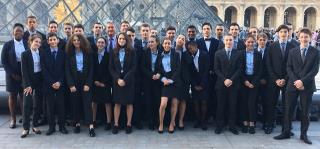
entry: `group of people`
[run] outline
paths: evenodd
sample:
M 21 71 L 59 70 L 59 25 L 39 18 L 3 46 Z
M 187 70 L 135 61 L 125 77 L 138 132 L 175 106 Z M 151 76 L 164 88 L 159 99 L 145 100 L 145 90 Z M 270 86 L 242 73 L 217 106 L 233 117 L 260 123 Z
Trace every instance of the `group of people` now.
M 215 28 L 215 36 L 212 36 L 213 27 L 208 21 L 202 24 L 201 37 L 196 39 L 198 30 L 194 25 L 189 25 L 185 34 L 176 35 L 176 28 L 172 26 L 167 27 L 165 36 L 161 43 L 156 30 L 145 22 L 139 28 L 141 39 L 136 38 L 136 32 L 127 21 L 120 22 L 120 30 L 117 35 L 114 23 L 108 22 L 105 27 L 106 36 L 103 35 L 104 25 L 98 22 L 93 25 L 92 30 L 93 35 L 85 37 L 83 24 L 63 23 L 65 38 L 57 37 L 58 23 L 50 20 L 48 27 L 48 33 L 45 35 L 37 30 L 37 20 L 35 16 L 29 16 L 26 23 L 27 29 L 20 23 L 13 24 L 13 39 L 5 43 L 1 55 L 1 60 L 6 73 L 6 88 L 9 93 L 9 107 L 11 115 L 10 128 L 16 128 L 16 107 L 18 94 L 20 98 L 20 107 L 23 117 L 23 127 L 22 138 L 29 136 L 31 116 L 32 114 L 32 131 L 36 134 L 42 134 L 38 127 L 47 121 L 49 128 L 45 135 L 50 135 L 56 131 L 56 115 L 58 120 L 59 131 L 64 134 L 69 133 L 65 126 L 67 114 L 72 116 L 74 133 L 79 133 L 81 129 L 81 119 L 89 128 L 89 136 L 94 137 L 96 134 L 94 130 L 97 125 L 97 115 L 102 114 L 106 121 L 104 125 L 106 130 L 112 129 L 112 133 L 116 134 L 123 128 L 128 135 L 132 132 L 132 124 L 141 130 L 145 120 L 150 130 L 157 129 L 160 134 L 168 127 L 168 133 L 174 133 L 176 127 L 184 131 L 184 118 L 187 108 L 192 109 L 195 121 L 194 128 L 208 129 L 208 121 L 210 117 L 214 117 L 216 124 L 215 133 L 220 134 L 227 128 L 231 133 L 238 135 L 238 125 L 241 132 L 254 134 L 257 121 L 257 104 L 263 105 L 263 129 L 266 134 L 272 133 L 275 126 L 275 109 L 281 91 L 284 116 L 282 126 L 282 133 L 274 139 L 286 139 L 293 135 L 291 123 L 298 97 L 300 97 L 301 115 L 301 138 L 305 143 L 312 144 L 307 135 L 309 123 L 309 110 L 315 88 L 315 77 L 319 68 L 319 51 L 310 45 L 312 34 L 308 28 L 299 29 L 298 39 L 292 38 L 292 25 L 280 25 L 277 29 L 277 40 L 270 42 L 266 34 L 258 31 L 256 27 L 250 28 L 244 40 L 239 38 L 239 27 L 238 23 L 231 23 L 227 34 L 223 24 L 218 24 Z M 104 112 L 98 114 L 99 104 L 103 106 Z

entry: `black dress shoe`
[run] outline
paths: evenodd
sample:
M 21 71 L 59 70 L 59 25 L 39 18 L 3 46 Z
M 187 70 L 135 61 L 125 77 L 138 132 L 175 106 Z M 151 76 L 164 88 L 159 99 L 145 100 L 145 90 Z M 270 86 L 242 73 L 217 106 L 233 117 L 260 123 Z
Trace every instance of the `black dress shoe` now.
M 90 128 L 89 131 L 89 136 L 91 137 L 95 137 L 96 135 L 94 129 L 95 128 Z
M 290 134 L 286 133 L 282 133 L 279 135 L 274 137 L 275 140 L 279 140 L 288 139 L 290 138 Z
M 40 136 L 41 132 L 40 130 L 36 128 L 32 128 L 32 130 L 35 134 L 39 134 Z
M 221 134 L 223 130 L 223 128 L 221 127 L 217 127 L 215 130 L 216 135 L 217 134 Z
M 243 133 L 248 133 L 248 128 L 249 130 L 248 126 L 242 126 L 241 131 Z
M 229 128 L 229 131 L 235 135 L 239 135 L 239 133 L 237 129 L 233 127 Z
M 47 137 L 48 136 L 52 134 L 56 131 L 54 128 L 49 128 L 49 129 L 46 133 Z
M 28 135 L 29 135 L 29 130 L 24 130 L 21 136 L 19 137 L 24 138 Z
M 113 134 L 117 134 L 119 130 L 119 126 L 114 126 L 112 132 Z
M 264 132 L 266 133 L 264 134 L 271 134 L 273 131 L 273 127 L 266 127 Z
M 250 135 L 251 134 L 255 134 L 255 126 L 250 126 L 248 131 Z
M 68 134 L 68 130 L 64 127 L 66 126 L 61 126 L 60 125 L 59 130 L 62 134 Z
M 104 130 L 110 130 L 111 128 L 111 123 L 107 123 L 104 128 Z
M 311 140 L 309 140 L 307 135 L 300 135 L 300 141 L 301 139 L 304 143 L 312 145 L 310 144 L 312 144 Z
M 80 133 L 80 126 L 77 125 L 75 126 L 73 131 L 75 132 L 73 133 Z
M 163 134 L 163 130 L 158 130 L 159 135 L 160 134 Z
M 201 127 L 202 130 L 205 131 L 208 129 L 207 125 L 206 124 L 202 124 Z
M 290 131 L 290 136 L 294 136 L 294 133 Z
M 22 117 L 21 120 L 20 118 L 18 122 L 21 123 L 23 122 Z
M 178 126 L 178 129 L 182 131 L 184 130 L 184 126 Z
M 132 126 L 126 126 L 125 130 L 126 134 L 131 134 L 132 132 Z

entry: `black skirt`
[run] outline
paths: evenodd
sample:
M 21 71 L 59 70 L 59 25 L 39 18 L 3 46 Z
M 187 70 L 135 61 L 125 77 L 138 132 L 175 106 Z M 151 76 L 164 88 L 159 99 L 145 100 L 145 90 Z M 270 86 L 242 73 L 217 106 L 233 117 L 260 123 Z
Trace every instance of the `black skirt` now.
M 179 97 L 181 93 L 180 88 L 181 87 L 177 85 L 177 82 L 173 82 L 172 84 L 165 86 L 162 82 L 162 88 L 161 97 L 173 98 L 177 98 Z M 162 75 L 168 79 L 170 79 L 172 75 L 172 72 L 168 72 Z
M 111 86 L 107 85 L 106 87 L 100 87 L 94 86 L 93 89 L 93 102 L 98 103 L 111 103 L 112 101 L 111 90 Z
M 18 80 L 13 79 L 13 77 L 6 73 L 6 91 L 7 91 L 11 93 L 15 93 L 22 92 L 23 89 L 22 84 L 22 80 L 16 81 Z M 19 62 L 17 64 L 19 69 L 20 67 L 21 69 L 21 63 Z M 20 71 L 20 75 L 21 77 L 21 73 Z
M 180 91 L 179 95 L 178 100 L 182 100 L 186 101 L 190 99 L 190 87 L 187 85 L 183 85 L 179 87 L 179 93 Z

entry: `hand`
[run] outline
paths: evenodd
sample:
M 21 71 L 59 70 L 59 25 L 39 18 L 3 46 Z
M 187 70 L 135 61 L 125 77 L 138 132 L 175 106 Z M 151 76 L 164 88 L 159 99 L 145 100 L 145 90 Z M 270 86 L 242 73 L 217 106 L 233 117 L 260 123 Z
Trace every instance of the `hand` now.
M 90 88 L 88 85 L 84 85 L 83 90 L 83 91 L 88 92 Z
M 100 86 L 100 82 L 98 81 L 94 81 L 94 85 L 99 87 Z
M 102 87 L 102 88 L 106 86 L 104 83 L 100 83 L 100 87 Z
M 252 84 L 250 83 L 247 79 L 244 83 L 245 86 L 248 87 Z
M 294 83 L 295 87 L 298 89 L 303 87 L 304 86 L 302 81 L 300 80 L 296 80 Z
M 159 80 L 160 78 L 160 74 L 158 73 L 155 75 L 153 75 L 153 80 Z
M 285 86 L 286 82 L 286 80 L 285 79 L 281 79 L 281 83 L 282 87 Z
M 170 84 L 170 81 L 167 79 L 166 79 L 163 81 L 164 85 L 165 86 L 166 86 Z
M 29 96 L 27 95 L 32 95 L 32 88 L 30 87 L 28 87 L 24 89 L 24 95 Z
M 55 82 L 57 83 L 52 84 L 52 88 L 55 88 L 53 89 L 58 90 L 59 89 L 61 85 L 60 82 Z
M 297 89 L 301 91 L 305 89 L 303 85 L 302 87 L 298 88 Z
M 122 87 L 126 85 L 125 84 L 124 80 L 120 79 L 118 79 L 118 85 Z
M 276 85 L 280 87 L 282 87 L 281 84 L 282 86 L 281 81 L 280 79 L 279 79 L 276 80 Z
M 76 87 L 75 86 L 71 86 L 73 87 L 70 87 L 70 92 L 72 92 L 73 93 L 77 91 Z
M 232 84 L 232 80 L 228 79 L 227 78 L 224 82 L 224 84 L 226 87 L 230 87 Z
M 261 79 L 260 82 L 263 86 L 264 85 L 268 83 L 267 82 L 265 79 Z

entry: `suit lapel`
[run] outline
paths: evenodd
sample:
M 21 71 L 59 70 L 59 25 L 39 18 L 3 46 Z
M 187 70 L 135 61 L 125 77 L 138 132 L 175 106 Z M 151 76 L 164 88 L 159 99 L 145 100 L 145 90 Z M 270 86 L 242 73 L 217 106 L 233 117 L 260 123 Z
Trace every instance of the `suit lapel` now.
M 32 71 L 33 73 L 34 68 L 34 64 L 31 48 L 28 52 L 29 63 L 32 69 L 33 69 Z M 31 71 L 31 70 L 30 69 L 30 71 Z

